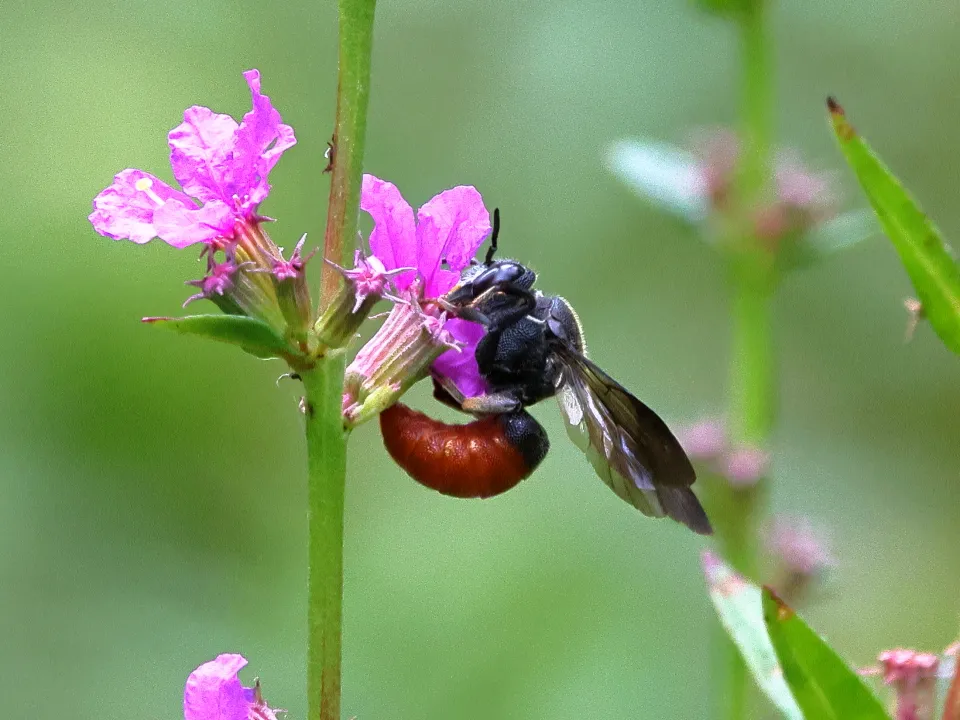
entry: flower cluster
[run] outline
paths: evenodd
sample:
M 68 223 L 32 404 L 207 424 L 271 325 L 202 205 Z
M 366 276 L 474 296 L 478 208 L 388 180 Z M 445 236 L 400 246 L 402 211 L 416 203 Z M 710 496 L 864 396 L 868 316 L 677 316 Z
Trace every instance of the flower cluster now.
M 340 291 L 315 318 L 304 270 L 313 253 L 304 254 L 305 235 L 287 258 L 264 228 L 269 220 L 257 210 L 270 193 L 269 174 L 283 153 L 296 143 L 294 133 L 262 92 L 258 70 L 243 73 L 252 96 L 252 109 L 240 121 L 198 105 L 185 110 L 183 122 L 168 133 L 171 167 L 180 190 L 141 170 L 125 169 L 94 200 L 90 221 L 100 234 L 141 244 L 157 238 L 178 249 L 198 245 L 206 262 L 205 277 L 187 282 L 198 290 L 183 305 L 207 298 L 227 314 L 246 316 L 264 322 L 290 346 L 282 355 L 293 363 L 308 363 L 325 349 L 347 346 L 376 303 L 385 296 L 395 304 L 381 331 L 358 355 L 348 373 L 345 406 L 348 422 L 359 422 L 376 414 L 429 372 L 448 378 L 466 397 L 483 393 L 486 387 L 477 369 L 473 351 L 484 331 L 481 326 L 445 315 L 436 301 L 456 284 L 490 230 L 490 217 L 476 188 L 461 186 L 443 191 L 414 213 L 394 185 L 369 175 L 363 177 L 361 206 L 374 220 L 369 257 L 357 251 L 354 268 L 339 268 L 343 281 Z
M 340 289 L 317 314 L 313 308 L 305 274 L 312 252 L 304 253 L 305 234 L 287 257 L 268 235 L 265 225 L 271 220 L 258 212 L 270 192 L 269 175 L 283 153 L 296 143 L 294 133 L 262 92 L 258 70 L 243 73 L 252 97 L 252 109 L 240 121 L 198 105 L 185 110 L 183 122 L 168 133 L 172 172 L 180 190 L 141 170 L 125 169 L 94 200 L 89 220 L 100 235 L 142 244 L 157 238 L 176 249 L 199 246 L 207 267 L 203 278 L 187 282 L 197 290 L 183 305 L 206 299 L 216 304 L 225 314 L 144 319 L 153 322 L 170 322 L 179 329 L 236 344 L 261 357 L 284 357 L 295 371 L 311 368 L 326 351 L 345 348 L 376 303 L 385 297 L 394 303 L 386 321 L 349 367 L 344 391 L 344 421 L 355 425 L 393 404 L 403 391 L 430 373 L 456 386 L 465 397 L 486 391 L 473 354 L 484 327 L 445 315 L 441 298 L 455 286 L 491 229 L 490 217 L 476 188 L 461 185 L 439 193 L 415 214 L 394 185 L 369 175 L 363 177 L 361 206 L 375 221 L 369 240 L 371 255 L 357 251 L 352 269 L 334 265 L 344 278 Z M 188 679 L 184 695 L 185 720 L 276 720 L 275 711 L 264 702 L 258 686 L 242 687 L 236 673 L 247 663 L 241 655 L 225 654 L 199 667 Z
M 753 209 L 752 216 L 755 235 L 775 249 L 784 239 L 804 233 L 834 216 L 836 212 L 836 200 L 827 174 L 813 172 L 804 165 L 795 151 L 783 151 L 777 155 L 774 166 L 774 195 L 770 202 Z M 735 185 L 735 179 L 741 150 L 739 140 L 733 132 L 724 129 L 699 133 L 694 144 L 695 168 L 694 181 L 715 212 L 722 214 L 729 209 Z
M 769 454 L 761 449 L 750 445 L 732 444 L 728 441 L 726 430 L 720 419 L 704 418 L 688 426 L 677 429 L 677 437 L 687 454 L 692 460 L 704 462 L 716 474 L 727 479 L 733 488 L 746 488 L 754 485 L 768 472 Z
M 456 318 L 448 318 L 436 301 L 453 288 L 491 230 L 490 217 L 476 188 L 462 185 L 439 193 L 415 213 L 393 184 L 370 175 L 363 176 L 361 208 L 371 216 L 375 224 L 368 240 L 373 257 L 388 272 L 396 273 L 391 281 L 395 290 L 394 305 L 382 327 L 360 351 L 347 370 L 344 397 L 344 414 L 348 423 L 360 423 L 392 404 L 403 392 L 429 372 L 450 380 L 464 396 L 471 397 L 486 392 L 486 386 L 478 371 L 474 350 L 484 331 L 480 325 Z
M 955 647 L 949 647 L 942 656 L 932 653 L 900 648 L 881 652 L 877 657 L 879 666 L 867 668 L 860 671 L 861 675 L 881 675 L 885 685 L 889 686 L 894 691 L 895 717 L 899 720 L 933 720 L 936 708 L 936 687 L 938 678 L 952 676 L 955 661 Z
M 259 681 L 251 688 L 242 686 L 237 673 L 247 664 L 247 660 L 240 654 L 221 654 L 216 658 L 198 667 L 187 679 L 184 691 L 184 720 L 277 720 L 276 713 L 281 711 L 269 707 L 263 699 Z
M 200 244 L 207 265 L 204 278 L 188 282 L 200 291 L 185 300 L 184 307 L 199 299 L 210 299 L 226 313 L 250 316 L 264 321 L 284 335 L 302 336 L 312 314 L 304 270 L 307 259 L 301 255 L 302 239 L 288 260 L 267 233 L 263 224 L 269 220 L 257 211 L 270 192 L 269 175 L 283 153 L 297 142 L 292 128 L 284 123 L 267 95 L 262 94 L 259 71 L 251 70 L 243 73 L 252 97 L 252 107 L 239 124 L 231 117 L 197 105 L 185 110 L 182 123 L 168 133 L 171 169 L 182 190 L 177 190 L 155 176 L 138 169 L 126 169 L 115 176 L 114 182 L 94 199 L 90 220 L 97 232 L 109 238 L 129 240 L 141 244 L 157 238 L 178 249 Z
M 836 561 L 829 548 L 825 533 L 814 526 L 808 518 L 788 515 L 777 515 L 770 520 L 763 532 L 766 550 L 776 563 L 776 576 L 771 583 L 781 597 L 795 604 L 805 598 L 814 585 L 828 569 L 836 565 Z

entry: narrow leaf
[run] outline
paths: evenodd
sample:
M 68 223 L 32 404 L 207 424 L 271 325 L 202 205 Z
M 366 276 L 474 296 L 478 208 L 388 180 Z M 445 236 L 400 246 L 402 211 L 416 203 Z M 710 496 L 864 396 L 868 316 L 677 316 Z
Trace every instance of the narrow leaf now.
M 196 315 L 177 318 L 167 317 L 145 317 L 142 322 L 170 329 L 182 334 L 199 336 L 235 345 L 258 357 L 266 359 L 291 355 L 291 350 L 287 343 L 267 324 L 257 319 L 245 316 L 225 315 Z
M 783 676 L 806 717 L 821 720 L 890 720 L 880 702 L 855 671 L 845 664 L 836 652 L 767 587 L 763 589 L 763 615 L 770 637 L 783 670 Z
M 956 662 L 955 658 L 950 658 L 954 663 L 952 678 L 953 678 L 945 695 L 942 720 L 960 720 L 960 662 Z
M 847 120 L 842 108 L 831 98 L 828 103 L 833 128 L 844 156 L 856 175 L 877 215 L 884 230 L 896 249 L 921 301 L 925 315 L 946 346 L 956 353 L 960 353 L 960 269 L 936 227 L 922 211 L 904 188 Z
M 618 141 L 609 147 L 606 154 L 606 166 L 622 181 L 643 198 L 691 223 L 698 223 L 705 219 L 709 209 L 704 184 L 693 155 L 678 147 L 665 143 L 637 139 Z
M 803 715 L 785 681 L 764 623 L 760 588 L 749 583 L 711 553 L 706 552 L 701 556 L 711 598 L 724 627 L 739 650 L 760 688 L 784 717 L 793 720 L 803 720 Z

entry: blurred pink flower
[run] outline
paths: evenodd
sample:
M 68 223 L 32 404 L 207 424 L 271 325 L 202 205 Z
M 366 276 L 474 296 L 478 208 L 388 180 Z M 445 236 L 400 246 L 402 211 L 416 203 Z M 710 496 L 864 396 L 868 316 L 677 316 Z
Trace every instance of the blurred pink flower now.
M 436 313 L 433 319 L 442 319 L 442 333 L 432 333 L 438 338 L 450 335 L 458 347 L 447 351 L 432 364 L 433 371 L 452 380 L 465 396 L 476 396 L 486 391 L 486 385 L 478 371 L 474 351 L 485 330 L 479 324 L 459 319 L 446 319 L 428 302 L 445 294 L 458 283 L 461 271 L 470 264 L 477 250 L 491 231 L 490 218 L 479 192 L 473 186 L 458 186 L 438 194 L 419 209 L 415 219 L 413 210 L 394 185 L 371 175 L 363 175 L 361 208 L 372 216 L 374 224 L 369 240 L 371 252 L 388 272 L 403 268 L 415 268 L 398 274 L 392 281 L 398 291 L 426 313 Z
M 757 447 L 746 445 L 731 448 L 720 460 L 720 470 L 733 487 L 746 487 L 754 485 L 767 473 L 770 459 L 769 453 Z
M 799 154 L 791 150 L 777 152 L 774 162 L 774 195 L 770 202 L 753 209 L 754 229 L 758 236 L 772 242 L 792 233 L 805 231 L 835 216 L 837 202 L 829 174 L 813 172 L 801 160 Z M 695 134 L 693 144 L 699 178 L 699 186 L 715 210 L 724 210 L 732 193 L 741 150 L 740 140 L 733 131 L 723 128 L 701 130 Z
M 896 720 L 932 720 L 935 712 L 935 700 L 936 684 L 942 658 L 936 654 L 905 649 L 895 649 L 881 652 L 878 657 L 879 667 L 867 668 L 860 671 L 862 675 L 882 675 L 884 683 L 892 687 L 896 696 Z
M 117 174 L 113 183 L 95 198 L 89 219 L 98 233 L 114 239 L 125 239 L 142 244 L 156 237 L 179 249 L 200 242 L 221 246 L 241 232 L 243 225 L 257 223 L 256 209 L 269 193 L 268 175 L 282 154 L 296 142 L 292 128 L 282 123 L 280 114 L 260 91 L 260 75 L 256 69 L 243 73 L 252 94 L 252 109 L 239 125 L 231 116 L 215 113 L 207 107 L 193 106 L 184 112 L 184 121 L 169 133 L 170 160 L 174 176 L 183 188 L 181 192 L 142 170 L 128 169 Z
M 808 518 L 785 515 L 776 515 L 764 532 L 768 552 L 776 558 L 787 573 L 808 576 L 813 576 L 837 563 L 828 548 L 824 533 L 817 530 Z
M 266 705 L 260 693 L 259 683 L 252 688 L 242 687 L 237 674 L 248 662 L 240 654 L 221 654 L 216 658 L 200 666 L 188 677 L 184 692 L 184 720 L 276 720 L 276 711 Z
M 715 418 L 702 418 L 692 424 L 680 427 L 677 432 L 677 437 L 687 454 L 694 460 L 712 460 L 719 456 L 727 447 L 726 431 L 722 420 Z

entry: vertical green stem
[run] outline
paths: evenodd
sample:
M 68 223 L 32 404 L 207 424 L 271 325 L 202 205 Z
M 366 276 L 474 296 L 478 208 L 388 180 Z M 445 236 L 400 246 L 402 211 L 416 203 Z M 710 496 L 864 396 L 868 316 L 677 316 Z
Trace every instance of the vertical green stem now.
M 346 440 L 341 409 L 345 360 L 341 351 L 319 357 L 314 368 L 300 372 L 304 385 L 309 479 L 308 483 L 309 537 L 307 681 L 308 720 L 340 720 L 342 596 L 343 590 L 343 529 L 346 464 Z M 323 257 L 343 265 L 356 242 L 369 90 L 375 0 L 339 0 L 339 67 L 331 185 Z M 324 267 L 321 295 L 321 309 L 334 297 L 339 281 L 330 267 Z
M 749 0 L 738 17 L 741 40 L 742 63 L 741 114 L 741 139 L 743 147 L 739 172 L 739 189 L 743 202 L 748 204 L 761 198 L 768 187 L 771 174 L 771 148 L 773 135 L 774 95 L 771 48 L 767 30 L 767 0 Z
M 773 421 L 776 399 L 775 365 L 771 315 L 772 271 L 766 270 L 760 254 L 757 266 L 746 258 L 739 258 L 740 267 L 733 270 L 733 336 L 730 372 L 729 426 L 733 445 L 765 449 Z M 761 515 L 765 502 L 767 481 L 761 477 L 754 485 L 726 489 L 725 512 L 717 532 L 722 554 L 733 567 L 747 577 L 756 578 Z M 717 707 L 726 707 L 726 717 L 732 720 L 748 719 L 752 683 L 740 653 L 724 632 L 718 641 L 725 657 L 726 677 L 721 689 L 723 702 Z
M 361 185 L 367 112 L 369 96 L 373 27 L 376 0 L 339 0 L 339 65 L 336 122 L 332 142 L 333 148 L 331 185 L 323 257 L 340 264 L 348 264 L 350 252 L 355 243 Z M 321 310 L 336 291 L 339 280 L 335 269 L 326 264 L 323 269 L 321 296 Z
M 308 718 L 312 720 L 340 720 L 341 644 L 343 569 L 343 527 L 346 460 L 346 436 L 341 419 L 341 404 L 344 367 L 343 355 L 322 361 L 313 369 L 300 373 L 305 389 L 306 434 L 308 455 L 309 565 L 308 588 L 308 644 L 307 677 Z
M 755 210 L 768 200 L 771 192 L 774 97 L 771 45 L 768 35 L 768 0 L 746 0 L 737 18 L 741 39 L 742 61 L 741 153 L 736 185 L 737 207 L 730 226 L 732 309 L 733 330 L 729 396 L 729 426 L 732 445 L 765 451 L 773 424 L 777 400 L 771 302 L 777 274 L 771 253 L 755 235 L 753 221 Z M 756 578 L 761 513 L 765 504 L 766 480 L 761 478 L 754 485 L 728 490 L 723 521 L 718 527 L 718 539 L 725 558 L 742 574 Z M 725 659 L 726 677 L 720 688 L 719 707 L 725 708 L 728 720 L 742 720 L 750 715 L 751 682 L 742 658 L 727 637 L 719 641 Z

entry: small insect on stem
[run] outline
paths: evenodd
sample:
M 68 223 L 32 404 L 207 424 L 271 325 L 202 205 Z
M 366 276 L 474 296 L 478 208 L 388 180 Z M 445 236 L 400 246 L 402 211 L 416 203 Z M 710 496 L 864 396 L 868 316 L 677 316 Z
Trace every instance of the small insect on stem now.
M 335 134 L 327 144 L 327 149 L 324 154 L 324 156 L 327 160 L 327 164 L 321 173 L 329 173 L 333 171 L 336 151 L 335 152 L 335 147 L 336 138 Z

